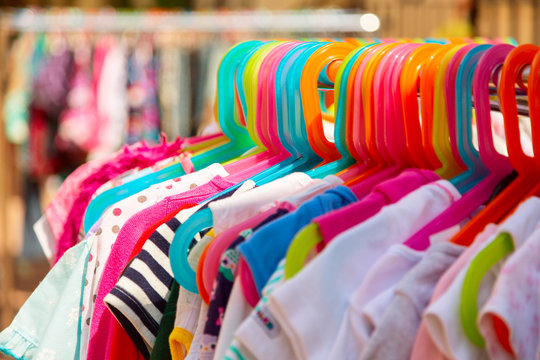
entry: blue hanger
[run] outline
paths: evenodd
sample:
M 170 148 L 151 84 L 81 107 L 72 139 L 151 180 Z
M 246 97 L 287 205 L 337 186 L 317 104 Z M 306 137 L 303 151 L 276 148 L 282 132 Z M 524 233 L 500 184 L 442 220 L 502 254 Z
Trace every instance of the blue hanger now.
M 191 160 L 195 169 L 199 170 L 215 162 L 223 162 L 241 154 L 251 147 L 253 143 L 246 130 L 235 120 L 234 91 L 234 84 L 233 80 L 236 67 L 243 58 L 245 54 L 254 48 L 262 46 L 264 43 L 260 41 L 248 41 L 232 47 L 223 58 L 218 71 L 218 85 L 217 100 L 218 119 L 222 132 L 231 140 L 226 144 L 222 145 L 195 156 Z M 86 211 L 84 219 L 84 225 L 85 233 L 89 230 L 107 208 L 117 202 L 141 191 L 154 184 L 168 180 L 185 174 L 181 164 L 174 164 L 157 172 L 149 174 L 143 177 L 104 192 L 91 201 Z

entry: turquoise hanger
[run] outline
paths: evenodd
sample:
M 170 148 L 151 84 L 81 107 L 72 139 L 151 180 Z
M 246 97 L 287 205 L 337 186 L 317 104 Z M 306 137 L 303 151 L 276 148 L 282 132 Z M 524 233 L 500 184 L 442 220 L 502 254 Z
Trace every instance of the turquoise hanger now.
M 450 180 L 462 194 L 468 191 L 489 174 L 489 171 L 482 161 L 479 153 L 474 147 L 472 137 L 472 81 L 475 69 L 477 64 L 484 52 L 488 50 L 492 45 L 484 44 L 475 47 L 467 52 L 461 61 L 457 72 L 455 85 L 456 97 L 456 114 L 457 146 L 460 155 L 467 167 L 466 171 Z
M 238 64 L 249 51 L 264 44 L 260 41 L 248 41 L 239 44 L 230 49 L 222 60 L 218 72 L 217 110 L 219 123 L 223 134 L 231 140 L 225 144 L 195 156 L 191 160 L 196 171 L 216 162 L 222 162 L 240 155 L 254 145 L 246 129 L 239 124 L 235 119 L 234 84 L 233 80 L 235 71 Z M 84 217 L 84 229 L 87 233 L 108 207 L 119 201 L 139 192 L 154 184 L 185 175 L 181 164 L 176 164 L 108 190 L 99 195 L 89 204 Z

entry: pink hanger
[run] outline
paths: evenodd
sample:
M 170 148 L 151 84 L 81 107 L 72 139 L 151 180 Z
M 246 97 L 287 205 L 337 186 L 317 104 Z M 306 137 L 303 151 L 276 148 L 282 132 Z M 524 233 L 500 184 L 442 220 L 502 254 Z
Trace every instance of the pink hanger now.
M 347 146 L 350 150 L 357 163 L 339 174 L 339 177 L 346 182 L 352 180 L 369 169 L 375 166 L 373 159 L 369 153 L 366 142 L 366 129 L 364 120 L 362 90 L 362 78 L 369 62 L 374 55 L 384 44 L 378 44 L 366 49 L 365 54 L 361 59 L 361 62 L 354 74 L 352 70 L 348 77 L 353 77 L 352 105 L 350 114 L 347 114 Z

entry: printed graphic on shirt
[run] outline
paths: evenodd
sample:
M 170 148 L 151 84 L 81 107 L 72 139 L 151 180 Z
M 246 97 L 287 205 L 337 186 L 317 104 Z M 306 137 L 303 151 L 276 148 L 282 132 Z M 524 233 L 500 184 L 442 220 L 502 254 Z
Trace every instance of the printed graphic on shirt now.
M 233 249 L 228 249 L 223 255 L 221 261 L 219 272 L 223 274 L 223 275 L 227 280 L 232 282 L 234 278 L 234 274 L 237 263 L 239 259 L 239 252 Z
M 218 340 L 217 336 L 210 335 L 206 334 L 205 333 L 202 337 L 200 346 L 199 359 L 202 360 L 211 360 L 213 357 L 217 344 L 217 340 Z

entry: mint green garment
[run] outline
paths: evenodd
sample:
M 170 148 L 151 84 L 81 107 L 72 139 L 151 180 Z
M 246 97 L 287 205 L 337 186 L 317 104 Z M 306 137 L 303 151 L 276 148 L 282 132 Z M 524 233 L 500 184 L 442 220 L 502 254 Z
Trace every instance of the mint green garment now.
M 89 253 L 97 227 L 94 227 L 84 240 L 67 251 L 54 266 L 24 304 L 9 327 L 0 333 L 0 351 L 17 359 L 44 359 L 51 360 L 80 358 L 78 352 L 80 346 L 79 342 L 81 326 L 82 297 Z

